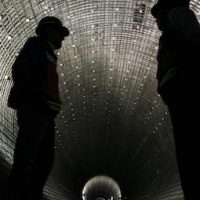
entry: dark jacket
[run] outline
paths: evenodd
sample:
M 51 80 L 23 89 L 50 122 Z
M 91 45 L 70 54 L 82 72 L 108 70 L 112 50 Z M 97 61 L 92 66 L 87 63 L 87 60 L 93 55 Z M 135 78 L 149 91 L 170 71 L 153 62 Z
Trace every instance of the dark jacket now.
M 57 61 L 57 57 L 56 57 L 50 44 L 44 39 L 40 37 L 35 36 L 28 39 L 17 57 L 12 67 L 12 73 L 13 85 L 10 92 L 8 99 L 8 106 L 14 109 L 19 109 L 23 106 L 28 104 L 29 105 L 34 105 L 41 109 L 47 106 L 48 100 L 52 100 L 47 95 L 47 91 L 44 90 L 47 88 L 48 80 L 48 74 L 47 68 L 49 63 L 51 63 L 47 57 L 51 57 L 55 62 Z M 56 65 L 56 63 L 53 64 Z
M 199 62 L 200 42 L 200 29 L 198 21 L 194 13 L 190 9 L 182 7 L 175 7 L 170 10 L 167 17 L 167 21 L 163 25 L 162 34 L 159 41 L 158 60 L 157 78 L 158 80 L 158 92 L 162 97 L 166 104 L 168 104 L 168 100 L 173 98 L 172 97 L 174 94 L 177 100 L 177 93 L 188 94 L 189 83 L 191 84 L 195 78 L 197 72 L 197 68 L 196 66 Z

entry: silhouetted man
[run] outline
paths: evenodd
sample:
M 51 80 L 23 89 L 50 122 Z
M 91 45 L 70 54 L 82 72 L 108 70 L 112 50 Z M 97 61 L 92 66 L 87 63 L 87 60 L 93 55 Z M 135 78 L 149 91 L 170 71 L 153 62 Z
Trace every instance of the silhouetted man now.
M 14 154 L 14 160 L 10 177 L 8 191 L 9 197 L 5 199 L 14 200 L 38 200 L 42 199 L 42 191 L 53 165 L 54 157 L 54 139 L 55 135 L 54 124 L 55 126 L 54 120 L 60 109 L 61 103 L 59 96 L 58 83 L 58 75 L 56 69 L 57 58 L 54 52 L 54 50 L 61 48 L 61 44 L 65 37 L 69 35 L 69 30 L 63 26 L 61 22 L 58 18 L 52 16 L 48 16 L 41 19 L 36 29 L 36 36 L 29 38 L 26 42 L 16 59 L 12 67 L 12 73 L 13 83 L 8 100 L 8 106 L 16 110 L 19 129 L 17 136 Z
M 158 63 L 157 73 L 158 87 L 158 92 L 161 96 L 163 100 L 168 107 L 172 122 L 174 132 L 174 136 L 176 148 L 178 166 L 183 190 L 186 200 L 194 200 L 198 198 L 197 196 L 198 190 L 195 182 L 197 182 L 199 173 L 198 165 L 199 155 L 197 154 L 198 150 L 198 137 L 196 129 L 199 122 L 197 120 L 195 113 L 198 114 L 197 109 L 197 94 L 198 88 L 196 83 L 198 79 L 197 74 L 197 70 L 200 64 L 200 27 L 197 19 L 193 11 L 189 9 L 190 0 L 159 0 L 157 4 L 152 7 L 151 12 L 156 19 L 157 25 L 162 34 L 159 40 L 159 48 L 157 57 Z

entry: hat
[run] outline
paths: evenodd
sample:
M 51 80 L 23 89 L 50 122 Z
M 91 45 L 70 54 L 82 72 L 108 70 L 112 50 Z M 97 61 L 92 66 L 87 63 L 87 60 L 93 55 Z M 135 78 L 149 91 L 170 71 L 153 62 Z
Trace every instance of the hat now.
M 157 4 L 154 5 L 151 9 L 151 14 L 156 18 L 158 17 L 158 13 L 159 11 L 165 9 L 163 10 L 167 10 L 177 6 L 180 6 L 189 8 L 189 5 L 191 0 L 158 0 Z
M 40 20 L 38 25 L 36 29 L 36 34 L 39 35 L 43 32 L 44 29 L 49 28 L 54 28 L 60 31 L 63 35 L 65 37 L 69 35 L 69 31 L 67 27 L 63 26 L 61 21 L 57 18 L 53 16 L 48 16 L 46 17 L 45 17 Z

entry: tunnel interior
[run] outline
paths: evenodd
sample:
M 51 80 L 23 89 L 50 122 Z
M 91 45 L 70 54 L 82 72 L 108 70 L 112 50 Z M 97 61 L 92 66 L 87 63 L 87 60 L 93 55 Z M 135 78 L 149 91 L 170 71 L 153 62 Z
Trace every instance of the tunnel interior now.
M 184 199 L 180 183 L 177 167 L 171 121 L 166 107 L 157 92 L 156 72 L 157 68 L 157 62 L 156 57 L 160 33 L 150 12 L 151 7 L 157 2 L 152 0 L 9 0 L 0 0 L 0 138 L 0 194 L 6 184 L 13 159 L 13 153 L 17 132 L 16 111 L 7 107 L 7 98 L 12 85 L 11 66 L 27 38 L 34 35 L 37 24 L 42 17 L 49 15 L 55 16 L 62 20 L 64 25 L 70 29 L 70 35 L 64 41 L 61 49 L 57 51 L 58 59 L 59 88 L 61 93 L 62 102 L 62 109 L 56 120 L 56 140 L 55 151 L 56 155 L 53 169 L 44 190 L 46 199 L 53 200 L 99 199 L 161 200 L 168 199 Z M 192 0 L 190 7 L 200 18 L 200 4 L 199 0 Z M 88 182 L 90 186 L 88 190 L 90 195 L 82 196 L 82 191 Z M 116 185 L 120 187 L 120 192 Z

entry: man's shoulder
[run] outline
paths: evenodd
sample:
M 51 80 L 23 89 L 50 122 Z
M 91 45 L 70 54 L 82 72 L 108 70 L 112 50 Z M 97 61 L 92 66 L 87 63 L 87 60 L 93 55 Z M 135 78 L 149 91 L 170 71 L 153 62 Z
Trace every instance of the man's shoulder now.
M 39 37 L 35 36 L 31 36 L 33 37 L 30 37 L 26 40 L 25 45 L 30 46 L 41 45 L 42 41 Z
M 28 51 L 39 52 L 44 51 L 45 49 L 44 41 L 39 37 L 35 36 L 31 36 L 33 37 L 29 37 L 26 41 L 23 46 L 23 50 L 21 51 L 30 52 Z

